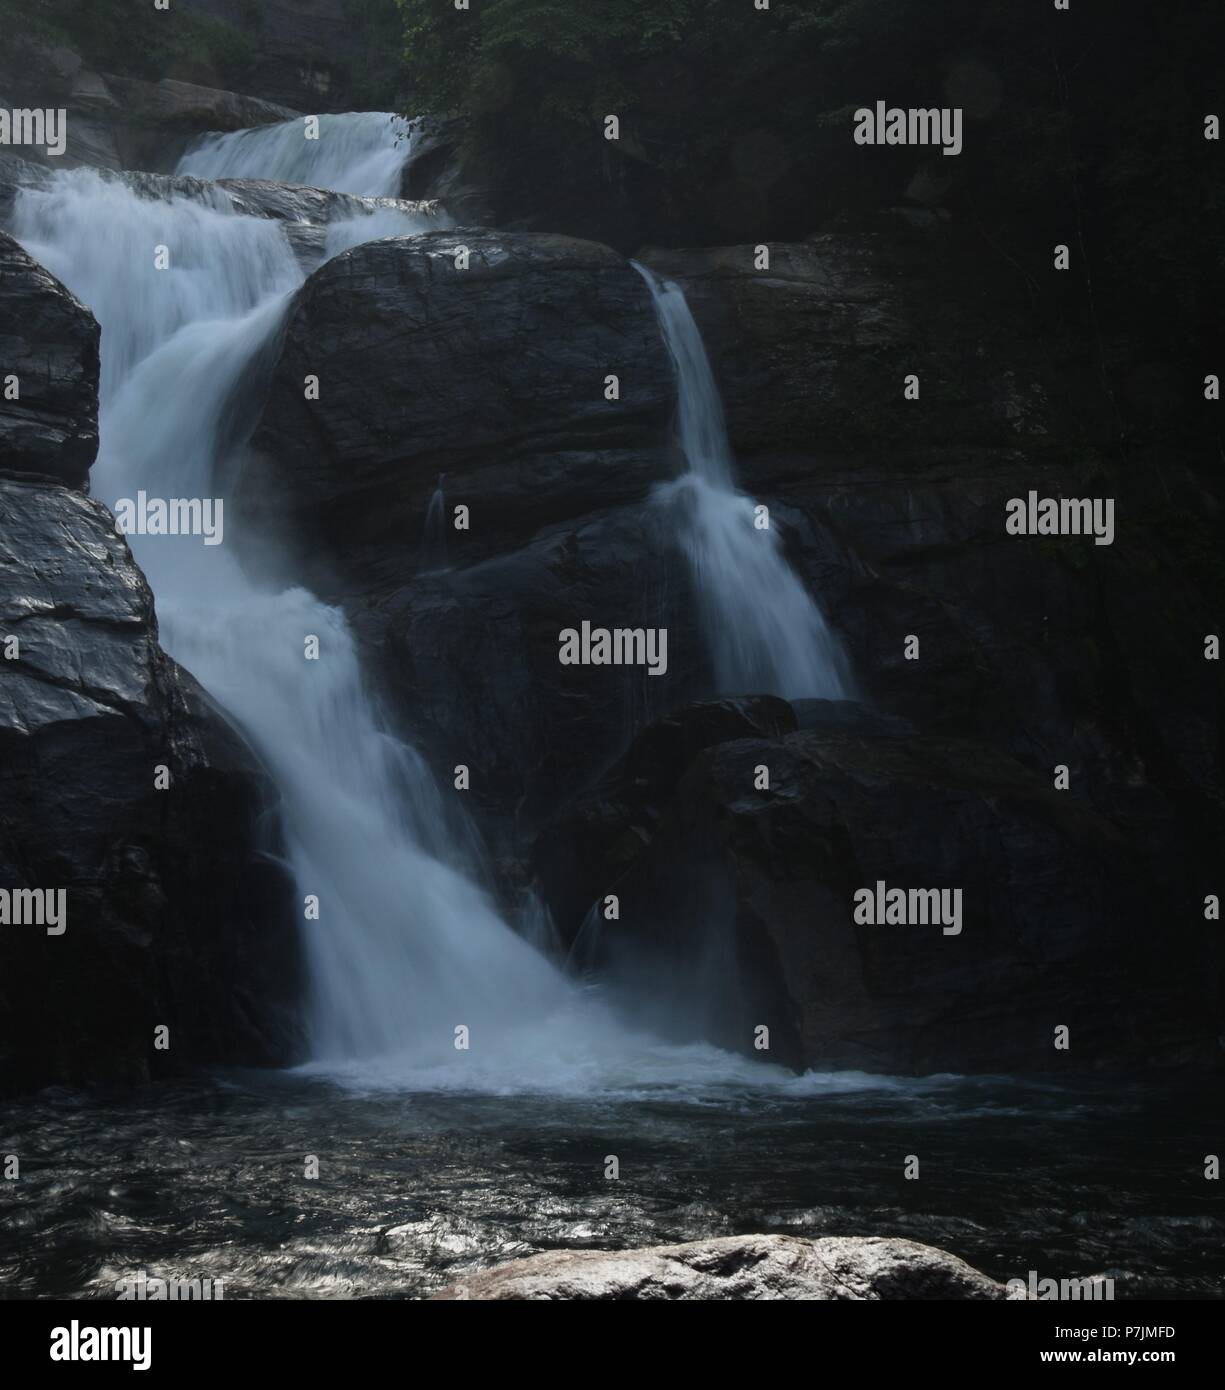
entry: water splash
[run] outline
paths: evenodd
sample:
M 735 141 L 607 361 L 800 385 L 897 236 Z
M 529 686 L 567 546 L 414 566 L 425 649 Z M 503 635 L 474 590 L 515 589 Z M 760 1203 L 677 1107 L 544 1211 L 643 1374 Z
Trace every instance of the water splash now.
M 835 633 L 786 559 L 776 529 L 757 529 L 755 502 L 735 487 L 735 470 L 721 402 L 701 337 L 680 286 L 633 262 L 648 287 L 677 376 L 677 433 L 689 468 L 681 478 L 657 490 L 657 501 L 677 510 L 682 541 L 693 574 L 720 694 L 772 693 L 787 698 L 852 699 L 853 684 L 849 663 Z

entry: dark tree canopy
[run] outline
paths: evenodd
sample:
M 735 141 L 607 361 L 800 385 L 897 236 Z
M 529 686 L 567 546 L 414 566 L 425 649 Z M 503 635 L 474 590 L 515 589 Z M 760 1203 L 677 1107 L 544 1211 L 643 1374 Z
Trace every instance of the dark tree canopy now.
M 1041 275 L 1055 241 L 1082 241 L 1101 285 L 1128 294 L 1127 311 L 1203 316 L 1208 285 L 1220 283 L 1222 256 L 1213 218 L 1184 216 L 1184 209 L 1225 206 L 1220 146 L 1203 139 L 1203 119 L 1220 99 L 1218 57 L 1225 48 L 1225 12 L 1216 0 L 1077 0 L 1068 13 L 1036 0 L 776 0 L 765 11 L 746 0 L 479 0 L 462 12 L 449 0 L 396 0 L 404 15 L 405 84 L 412 112 L 451 113 L 462 123 L 470 161 L 492 182 L 499 218 L 611 240 L 628 250 L 649 240 L 675 244 L 791 238 L 864 219 L 892 206 L 927 207 L 976 229 L 1026 274 Z M 928 158 L 929 150 L 857 148 L 852 139 L 852 111 L 881 99 L 898 106 L 960 106 L 966 114 L 965 150 L 957 159 Z M 604 139 L 604 117 L 619 116 L 620 140 Z

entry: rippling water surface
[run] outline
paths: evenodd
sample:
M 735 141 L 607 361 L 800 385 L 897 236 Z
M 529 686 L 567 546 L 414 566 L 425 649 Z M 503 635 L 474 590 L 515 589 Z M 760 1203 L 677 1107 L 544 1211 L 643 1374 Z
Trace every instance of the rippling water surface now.
M 114 1297 L 116 1280 L 137 1275 L 224 1279 L 225 1298 L 425 1297 L 464 1272 L 544 1249 L 632 1246 L 746 1232 L 898 1235 L 940 1245 L 998 1278 L 1110 1274 L 1118 1297 L 1221 1297 L 1225 1258 L 1225 1205 L 1220 1184 L 1203 1179 L 1203 1156 L 1221 1150 L 1220 1096 L 1213 1083 L 1049 1082 L 995 1078 L 904 1080 L 843 1074 L 767 1088 L 661 1089 L 631 1097 L 487 1096 L 450 1092 L 364 1094 L 318 1076 L 242 1073 L 209 1082 L 118 1094 L 54 1092 L 3 1109 L 0 1152 L 20 1155 L 21 1177 L 0 1184 L 0 1288 L 7 1297 Z M 907 1154 L 920 1158 L 919 1181 L 901 1178 Z M 604 1178 L 606 1155 L 620 1159 L 620 1180 Z M 303 1176 L 308 1154 L 319 1158 L 318 1179 Z

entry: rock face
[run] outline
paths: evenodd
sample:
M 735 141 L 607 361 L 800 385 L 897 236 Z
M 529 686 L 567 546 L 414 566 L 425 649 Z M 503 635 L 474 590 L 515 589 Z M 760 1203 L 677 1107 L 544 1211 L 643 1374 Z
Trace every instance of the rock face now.
M 66 148 L 55 156 L 42 147 L 22 147 L 28 158 L 54 168 L 93 167 L 113 170 L 128 169 L 169 171 L 194 137 L 207 132 L 235 130 L 284 120 L 300 114 L 293 107 L 168 75 L 156 81 L 92 70 L 74 50 L 22 35 L 0 59 L 0 105 L 64 109 Z
M 811 701 L 802 731 L 782 700 L 696 704 L 643 732 L 620 763 L 541 834 L 539 868 L 563 922 L 610 893 L 619 899 L 619 919 L 583 929 L 581 959 L 621 984 L 626 999 L 681 1038 L 705 1036 L 752 1054 L 760 1026 L 769 1027 L 768 1049 L 755 1055 L 804 1069 L 856 1069 L 913 1074 L 953 1070 L 1046 1069 L 1066 1060 L 1053 1046 L 1055 1026 L 1072 1019 L 1081 1064 L 1213 1063 L 1214 974 L 1185 973 L 1186 959 L 1207 959 L 1191 914 L 1154 936 L 1149 927 L 1163 906 L 1131 867 L 1134 850 L 1111 823 L 997 750 L 965 740 L 916 735 L 833 708 L 826 720 Z M 856 919 L 856 892 L 887 887 L 957 887 L 947 915 L 924 924 Z
M 273 861 L 275 796 L 248 753 L 192 680 L 159 650 L 151 594 L 105 507 L 65 488 L 0 476 L 0 701 L 0 886 L 6 891 L 65 890 L 66 930 L 58 936 L 25 922 L 0 926 L 0 1087 L 6 1090 L 99 1080 L 138 1081 L 212 1063 L 270 1063 L 290 1060 L 297 1044 L 298 947 L 285 876 Z M 154 1028 L 168 1026 L 170 1051 L 154 1050 Z M 169 789 L 154 790 L 158 767 L 169 770 Z
M 4 468 L 0 475 L 0 882 L 5 910 L 0 930 L 0 1091 L 100 1080 L 138 1081 L 204 1064 L 285 1062 L 296 1054 L 301 970 L 288 881 L 275 862 L 275 795 L 247 748 L 191 679 L 160 650 L 151 592 L 105 507 L 53 479 L 83 486 L 96 444 L 98 326 L 90 314 L 7 237 L 0 237 L 0 336 L 5 366 L 20 378 L 20 399 L 0 406 Z M 65 929 L 52 935 L 22 906 L 29 892 L 64 891 Z M 154 1049 L 154 1029 L 169 1028 L 169 1050 Z M 170 775 L 166 790 L 154 789 L 159 767 Z
M 248 35 L 255 47 L 254 63 L 245 79 L 248 90 L 257 91 L 277 102 L 285 102 L 310 112 L 365 109 L 363 76 L 373 65 L 386 64 L 386 47 L 393 47 L 401 35 L 396 25 L 385 38 L 371 29 L 371 16 L 347 0 L 262 0 L 256 12 L 247 0 L 195 0 L 195 8 L 205 15 L 227 22 Z M 387 10 L 394 26 L 395 11 Z
M 412 154 L 403 171 L 401 193 L 404 198 L 434 200 L 444 203 L 456 220 L 464 225 L 503 226 L 496 215 L 493 205 L 494 191 L 480 174 L 468 166 L 459 149 L 459 132 L 455 121 L 425 116 L 418 121 Z
M 556 1251 L 535 1255 L 467 1278 L 434 1295 L 437 1300 L 647 1300 L 651 1301 L 760 1300 L 882 1301 L 887 1300 L 1006 1300 L 1009 1291 L 959 1259 L 932 1247 L 901 1239 L 830 1237 L 811 1240 L 779 1235 L 751 1235 L 624 1251 Z
M 83 487 L 97 448 L 97 397 L 99 328 L 91 313 L 11 238 L 0 231 L 0 429 L 0 458 L 8 471 L 46 475 L 74 487 Z
M 683 609 L 684 567 L 644 496 L 676 468 L 666 438 L 672 403 L 671 374 L 644 282 L 623 259 L 605 247 L 566 239 L 457 230 L 363 245 L 332 260 L 308 280 L 293 306 L 244 479 L 247 514 L 296 539 L 300 567 L 324 593 L 348 605 L 392 701 L 439 771 L 471 765 L 473 804 L 490 809 L 493 834 L 503 834 L 510 806 L 532 815 L 585 776 L 593 758 L 612 758 L 637 720 L 665 710 L 705 657 L 684 621 L 674 635 L 667 679 L 650 678 L 640 669 L 562 668 L 557 634 L 583 620 L 633 626 L 656 622 L 660 606 Z M 306 375 L 319 376 L 319 400 L 304 399 Z M 467 529 L 455 529 L 455 507 L 468 507 Z M 609 399 L 608 376 L 619 377 L 619 399 Z M 455 268 L 459 247 L 468 248 L 468 269 Z
M 1071 791 L 1110 815 L 1137 819 L 1151 831 L 1156 797 L 1172 792 L 1183 809 L 1181 833 L 1199 842 L 1204 818 L 1220 826 L 1223 805 L 1219 742 L 1220 682 L 1202 653 L 1224 575 L 1212 556 L 1221 518 L 1220 492 L 1210 486 L 1192 393 L 1160 390 L 1160 375 L 1136 375 L 1136 396 L 1123 403 L 1103 395 L 1095 363 L 1030 312 L 947 231 L 910 232 L 902 225 L 873 236 L 831 236 L 771 248 L 771 271 L 755 273 L 749 247 L 645 255 L 656 270 L 679 277 L 708 346 L 744 485 L 777 512 L 796 563 L 849 645 L 868 698 L 930 730 L 980 737 L 1045 770 L 1064 763 L 1075 769 Z M 1113 498 L 1117 535 L 1103 547 L 1084 537 L 1008 536 L 1005 503 L 1032 490 L 1040 497 Z M 1105 442 L 1123 407 L 1135 425 L 1125 452 Z M 903 400 L 903 380 L 911 371 L 920 378 L 921 399 Z M 921 658 L 907 660 L 902 638 L 919 637 Z M 1106 346 L 1125 358 L 1131 344 Z
M 330 561 L 351 567 L 378 562 L 353 555 L 348 544 L 357 529 L 373 554 L 393 542 L 411 553 L 425 544 L 421 519 L 443 472 L 459 504 L 468 490 L 482 499 L 462 554 L 466 562 L 504 551 L 551 523 L 585 514 L 596 496 L 603 504 L 637 498 L 665 472 L 662 438 L 671 403 L 668 368 L 644 284 L 623 259 L 605 247 L 558 237 L 505 235 L 462 229 L 371 243 L 343 253 L 314 274 L 298 295 L 286 329 L 270 398 L 253 443 L 263 458 L 258 480 Z M 320 400 L 305 400 L 301 383 L 307 372 L 320 376 Z M 608 373 L 620 374 L 619 399 L 607 399 Z M 467 269 L 454 264 L 463 247 L 468 253 Z
M 681 279 L 710 351 L 745 489 L 767 505 L 790 559 L 845 641 L 868 710 L 746 699 L 695 712 L 682 708 L 713 689 L 687 566 L 652 489 L 679 469 L 668 430 L 675 386 L 643 285 L 616 252 L 570 239 L 460 230 L 358 247 L 318 270 L 292 306 L 245 480 L 247 512 L 296 544 L 299 571 L 348 610 L 390 708 L 448 785 L 458 763 L 471 769 L 470 806 L 495 848 L 503 887 L 540 879 L 562 939 L 650 1004 L 668 992 L 672 1027 L 752 1051 L 753 1026 L 769 1023 L 772 1061 L 894 1070 L 1041 1068 L 1065 1063 L 1052 1031 L 1075 1017 L 1079 1065 L 1218 1063 L 1225 979 L 1219 940 L 1204 924 L 1222 818 L 1217 677 L 1203 654 L 1220 580 L 1211 540 L 1220 502 L 1195 463 L 1193 437 L 1170 430 L 1160 394 L 1148 397 L 1164 436 L 1162 469 L 1144 431 L 1119 454 L 1094 370 L 933 222 L 771 248 L 771 270 L 756 272 L 751 248 L 643 254 L 661 272 Z M 558 665 L 558 632 L 586 620 L 608 626 L 667 626 L 669 676 Z M 1029 493 L 1113 498 L 1118 523 L 1112 541 L 1007 534 L 1006 502 Z M 962 890 L 963 931 L 853 924 L 853 893 L 876 885 Z M 622 919 L 597 932 L 592 905 L 615 891 Z M 304 399 L 306 375 L 319 375 L 320 400 Z M 911 371 L 922 383 L 918 401 L 902 398 Z M 455 506 L 469 508 L 468 531 L 452 526 Z M 620 400 L 604 396 L 607 375 L 620 377 Z
M 89 150 L 82 148 L 68 150 L 81 162 L 137 170 L 169 171 L 196 137 L 207 132 L 224 132 L 280 122 L 299 115 L 294 108 L 225 90 L 167 78 L 154 82 L 121 76 L 83 73 L 71 96 L 73 113 L 83 112 L 92 118 L 104 138 L 109 131 L 117 163 L 88 158 Z
M 913 231 L 900 224 L 874 235 L 823 236 L 797 245 L 773 245 L 770 271 L 754 271 L 750 248 L 643 254 L 655 270 L 680 279 L 710 352 L 744 486 L 775 516 L 793 561 L 847 643 L 861 689 L 876 709 L 908 720 L 926 735 L 969 739 L 1014 759 L 1050 788 L 1060 767 L 1068 769 L 1066 797 L 1110 824 L 1129 847 L 1115 878 L 1131 905 L 1116 927 L 1169 986 L 1161 961 L 1171 932 L 1193 967 L 1167 997 L 1169 1050 L 1153 1020 L 1126 1046 L 1175 1059 L 1192 1031 L 1199 1030 L 1198 1056 L 1214 1055 L 1225 992 L 1220 942 L 1205 930 L 1204 907 L 1224 826 L 1218 665 L 1203 658 L 1225 576 L 1215 559 L 1222 505 L 1196 403 L 1152 368 L 1133 372 L 1134 396 L 1113 401 L 1102 392 L 1097 364 L 1034 313 L 967 247 L 939 224 Z M 1037 496 L 1111 498 L 1117 524 L 1111 545 L 1076 536 L 1013 536 L 1004 531 L 1006 502 Z M 1146 965 L 1131 977 L 1125 1017 L 1148 1011 Z M 1137 358 L 1135 344 L 1105 344 L 1114 364 Z M 903 399 L 903 381 L 913 371 L 921 382 L 920 400 Z M 1087 877 L 1073 860 L 1065 888 L 1073 897 Z M 1116 445 L 1117 411 L 1125 412 L 1127 444 Z M 1109 934 L 1099 936 L 1104 956 L 1116 957 Z

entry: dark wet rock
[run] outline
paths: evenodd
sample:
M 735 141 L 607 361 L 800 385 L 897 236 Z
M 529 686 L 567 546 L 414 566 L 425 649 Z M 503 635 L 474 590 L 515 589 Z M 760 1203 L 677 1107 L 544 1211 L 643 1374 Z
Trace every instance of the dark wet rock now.
M 229 91 L 167 78 L 154 82 L 107 74 L 104 79 L 107 90 L 121 106 L 130 120 L 196 131 L 226 132 L 280 122 L 298 116 L 297 110 L 258 98 Z
M 67 113 L 65 150 L 57 156 L 38 146 L 25 149 L 29 159 L 56 168 L 87 166 L 111 169 L 170 170 L 191 141 L 202 133 L 232 131 L 285 120 L 299 114 L 296 108 L 218 87 L 180 80 L 168 74 L 156 81 L 95 71 L 73 49 L 43 41 L 29 34 L 18 34 L 0 57 L 0 96 L 7 105 L 62 109 Z
M 372 63 L 383 58 L 366 16 L 361 15 L 349 0 L 262 0 L 256 9 L 248 0 L 193 0 L 194 8 L 202 14 L 226 22 L 246 35 L 252 46 L 252 62 L 244 79 L 247 89 L 308 112 L 332 112 L 368 108 L 365 85 Z
M 14 472 L 46 475 L 78 488 L 84 485 L 97 448 L 97 394 L 99 327 L 92 314 L 10 237 L 0 231 L 0 466 Z
M 0 885 L 5 889 L 65 889 L 68 921 L 62 936 L 11 922 L 0 929 L 0 1089 L 105 1080 L 139 1081 L 213 1063 L 284 1063 L 294 1055 L 301 974 L 289 882 L 275 860 L 275 793 L 247 749 L 192 679 L 160 650 L 151 594 L 105 507 L 69 488 L 0 475 L 0 841 Z M 170 1051 L 154 1050 L 154 1029 L 169 1027 Z M 169 789 L 154 790 L 157 767 L 169 769 Z
M 718 1238 L 685 1244 L 612 1251 L 551 1251 L 465 1277 L 433 1297 L 440 1300 L 649 1300 L 654 1301 L 774 1299 L 856 1301 L 958 1299 L 997 1301 L 1010 1297 L 1006 1288 L 949 1253 L 904 1239 L 829 1237 L 810 1240 L 780 1235 L 751 1235 Z
M 106 93 L 118 106 L 108 125 L 123 169 L 171 170 L 186 148 L 201 134 L 246 129 L 290 119 L 300 114 L 296 109 L 227 90 L 166 78 L 155 82 L 109 74 L 100 76 Z M 101 112 L 106 109 L 105 97 L 93 86 L 85 104 Z
M 274 793 L 246 747 L 191 678 L 160 651 L 151 593 L 106 508 L 54 480 L 83 488 L 96 450 L 98 326 L 87 310 L 7 236 L 0 235 L 0 327 L 6 365 L 20 377 L 20 399 L 0 406 L 5 472 L 0 480 L 0 883 L 5 890 L 64 889 L 68 924 L 62 936 L 10 921 L 0 932 L 0 1088 L 15 1090 L 57 1082 L 144 1079 L 214 1062 L 283 1062 L 294 1052 L 300 969 L 287 879 L 274 860 Z M 154 1027 L 170 1028 L 170 1051 L 154 1050 Z M 154 789 L 157 767 L 169 770 L 169 789 Z
M 1008 283 L 984 274 L 978 261 L 966 262 L 965 249 L 948 237 L 907 234 L 901 228 L 873 233 L 829 234 L 803 242 L 770 244 L 768 268 L 756 269 L 757 248 L 749 246 L 643 251 L 638 258 L 658 273 L 681 282 L 704 338 L 721 391 L 740 472 L 750 485 L 841 460 L 872 462 L 898 476 L 936 449 L 1013 449 L 1052 446 L 1059 378 L 1045 366 L 1032 338 L 1017 338 L 1017 295 Z M 905 377 L 919 377 L 920 400 L 904 399 Z
M 499 855 L 523 853 L 540 822 L 625 746 L 637 728 L 703 688 L 709 679 L 704 644 L 696 628 L 685 575 L 672 541 L 648 509 L 626 506 L 549 527 L 520 547 L 444 572 L 423 574 L 352 607 L 355 627 L 396 716 L 449 787 L 457 764 L 471 768 L 471 786 L 463 805 L 476 813 Z M 559 661 L 559 633 L 587 621 L 627 627 L 668 626 L 668 672 L 653 678 L 641 667 L 562 666 Z
M 1193 903 L 1171 913 L 1135 862 L 1137 852 L 1112 824 L 997 750 L 965 740 L 848 729 L 737 736 L 688 752 L 683 734 L 688 723 L 709 724 L 711 706 L 676 713 L 652 738 L 674 744 L 672 755 L 651 757 L 650 768 L 672 764 L 667 778 L 637 775 L 632 758 L 563 810 L 541 836 L 539 860 L 558 903 L 558 926 L 571 935 L 580 925 L 573 904 L 618 897 L 618 920 L 591 913 L 576 941 L 576 960 L 610 975 L 646 1017 L 666 1018 L 677 1037 L 706 1036 L 764 1059 L 820 1070 L 846 1068 L 917 1074 L 948 1070 L 1044 1070 L 1074 1061 L 1081 1067 L 1159 1062 L 1212 1065 L 1215 1057 L 1215 970 L 1186 974 L 1180 963 L 1208 950 Z M 886 887 L 961 889 L 963 915 L 955 933 L 937 924 L 855 924 L 855 892 Z M 1061 1023 L 1072 1028 L 1071 1053 L 1055 1051 L 1053 1030 Z M 769 1051 L 754 1047 L 761 1024 L 770 1029 Z
M 1070 796 L 1108 821 L 1134 851 L 1119 872 L 1161 920 L 1175 923 L 1209 991 L 1225 999 L 1221 952 L 1202 932 L 1204 894 L 1211 892 L 1225 816 L 1219 675 L 1204 655 L 1204 635 L 1215 632 L 1225 576 L 1217 559 L 1223 503 L 1189 389 L 1105 394 L 1100 360 L 1029 304 L 1023 277 L 944 227 L 916 234 L 900 224 L 871 233 L 822 235 L 802 243 L 770 245 L 770 269 L 755 271 L 752 246 L 642 253 L 647 264 L 682 283 L 712 360 L 743 485 L 770 508 L 792 561 L 846 643 L 861 691 L 880 714 L 904 720 L 927 734 L 967 737 L 1013 757 L 1048 785 L 1059 765 L 1070 769 Z M 1008 536 L 1004 527 L 1006 503 L 1032 490 L 1040 497 L 1110 498 L 1116 507 L 1114 543 L 1100 546 L 1087 536 Z M 1112 340 L 1101 346 L 1118 381 L 1138 346 Z M 920 400 L 903 400 L 903 379 L 912 371 L 920 379 Z
M 855 733 L 870 736 L 889 736 L 904 737 L 919 732 L 908 719 L 885 713 L 853 700 L 811 699 L 798 699 L 790 702 L 798 729 L 828 732 Z
M 469 531 L 447 530 L 454 561 L 465 564 L 523 543 L 550 524 L 641 498 L 652 482 L 667 474 L 664 433 L 673 402 L 670 375 L 645 285 L 627 262 L 606 247 L 559 237 L 500 234 L 463 228 L 367 244 L 337 256 L 309 279 L 292 306 L 267 405 L 253 441 L 260 463 L 249 471 L 251 506 L 259 502 L 309 540 L 311 553 L 355 576 L 421 555 L 429 500 L 444 473 L 449 505 L 474 501 Z M 306 400 L 302 382 L 307 374 L 318 375 L 320 400 Z M 620 375 L 620 400 L 605 399 L 607 374 Z M 456 269 L 455 256 L 465 246 L 471 258 L 467 269 Z
M 450 217 L 437 202 L 365 197 L 266 180 L 244 179 L 222 179 L 211 185 L 229 197 L 236 212 L 280 221 L 299 261 L 306 272 L 318 268 L 329 255 L 329 230 L 338 224 L 388 214 L 400 214 L 407 218 L 424 219 L 441 227 L 449 225 Z M 394 221 L 381 223 L 378 230 L 383 235 L 393 235 Z M 351 238 L 356 241 L 371 233 L 359 230 Z M 417 224 L 404 222 L 406 233 Z
M 794 562 L 847 642 L 860 685 L 878 706 L 929 730 L 978 736 L 1043 769 L 1065 762 L 1077 770 L 1072 790 L 1109 814 L 1153 820 L 1155 781 L 1187 802 L 1188 831 L 1206 815 L 1220 825 L 1225 803 L 1219 748 L 1219 683 L 1202 654 L 1225 575 L 1214 560 L 1223 509 L 1187 425 L 1190 397 L 1175 395 L 1150 422 L 1160 427 L 1160 443 L 1138 433 L 1126 451 L 1106 444 L 1118 408 L 1140 408 L 1103 395 L 1097 363 L 1026 307 L 1023 293 L 950 232 L 917 236 L 900 227 L 872 234 L 830 235 L 770 247 L 770 269 L 756 271 L 752 246 L 644 253 L 647 264 L 681 282 L 708 347 L 744 487 L 771 506 Z M 1004 530 L 1005 503 L 1034 489 L 1040 497 L 1112 497 L 1118 521 L 1113 545 L 1098 546 L 1085 537 L 1010 537 Z M 903 379 L 912 372 L 920 378 L 920 401 L 903 400 Z M 921 642 L 917 661 L 904 655 L 909 635 Z
M 636 859 L 655 832 L 658 818 L 683 774 L 703 750 L 736 739 L 781 737 L 796 730 L 796 715 L 791 705 L 777 697 L 762 696 L 733 700 L 707 701 L 684 706 L 641 728 L 622 757 L 581 793 L 552 804 L 553 816 L 539 834 L 534 866 L 555 919 L 567 939 L 573 938 L 594 900 Z
M 1213 1061 L 1222 961 L 1201 917 L 1221 818 L 1217 687 L 1201 641 L 1212 625 L 1209 548 L 1198 541 L 1217 504 L 1192 472 L 1177 462 L 1161 475 L 1082 448 L 1065 409 L 1069 386 L 1033 325 L 1027 337 L 970 274 L 959 292 L 923 261 L 941 252 L 927 237 L 829 237 L 773 250 L 772 272 L 755 274 L 748 248 L 647 256 L 684 282 L 719 376 L 745 487 L 768 504 L 792 560 L 845 639 L 868 703 L 800 701 L 769 729 L 676 709 L 712 688 L 687 568 L 650 490 L 677 467 L 667 436 L 673 386 L 646 298 L 616 253 L 566 239 L 457 231 L 350 251 L 311 278 L 292 313 L 247 478 L 250 511 L 295 536 L 314 583 L 347 607 L 391 711 L 449 784 L 456 764 L 472 769 L 468 804 L 495 845 L 502 881 L 541 880 L 557 925 L 581 962 L 609 965 L 642 994 L 681 981 L 676 1030 L 749 1048 L 753 1022 L 770 1022 L 775 1060 L 908 1071 L 1062 1065 L 1051 1030 L 1074 1013 L 1082 1063 Z M 851 893 L 880 879 L 900 887 L 961 887 L 970 915 L 960 938 L 861 937 L 850 922 Z M 1117 497 L 1120 529 L 1111 548 L 1084 538 L 1015 538 L 1003 531 L 1004 502 L 1030 490 Z M 609 625 L 669 627 L 670 675 L 559 667 L 557 632 L 586 618 Z M 622 923 L 595 932 L 589 910 L 607 892 L 622 894 Z M 584 385 L 629 362 L 618 408 Z M 913 366 L 936 407 L 901 401 L 902 378 Z M 458 503 L 472 507 L 470 533 L 446 528 Z M 771 792 L 754 789 L 754 768 L 777 761 Z M 474 273 L 453 270 L 456 245 L 472 245 Z M 321 401 L 303 400 L 305 374 L 320 375 Z M 1070 790 L 1053 791 L 1055 767 L 1068 765 Z M 1181 536 L 1169 507 L 1194 518 Z
M 611 758 L 637 726 L 691 691 L 705 660 L 684 595 L 686 580 L 673 538 L 644 498 L 676 468 L 666 438 L 674 388 L 646 286 L 630 265 L 606 247 L 556 237 L 498 234 L 462 229 L 364 245 L 331 261 L 308 280 L 291 311 L 239 499 L 249 515 L 296 539 L 299 566 L 324 593 L 347 604 L 394 711 L 449 781 L 456 763 L 471 766 L 474 805 L 487 807 L 506 829 L 513 815 L 531 815 L 590 774 L 592 758 Z M 558 633 L 585 620 L 612 626 L 657 625 L 661 609 L 675 618 L 666 677 L 650 678 L 640 669 L 560 667 Z M 606 400 L 605 377 L 620 376 L 621 400 Z M 305 400 L 306 375 L 319 377 L 319 401 Z M 454 529 L 455 507 L 470 508 L 469 529 Z M 469 269 L 454 268 L 460 246 L 470 249 Z
M 459 129 L 455 121 L 428 117 L 418 122 L 411 155 L 404 167 L 400 192 L 407 199 L 435 199 L 443 203 L 457 222 L 466 225 L 492 226 L 500 224 L 493 203 L 493 190 L 488 179 L 472 168 L 461 152 Z

